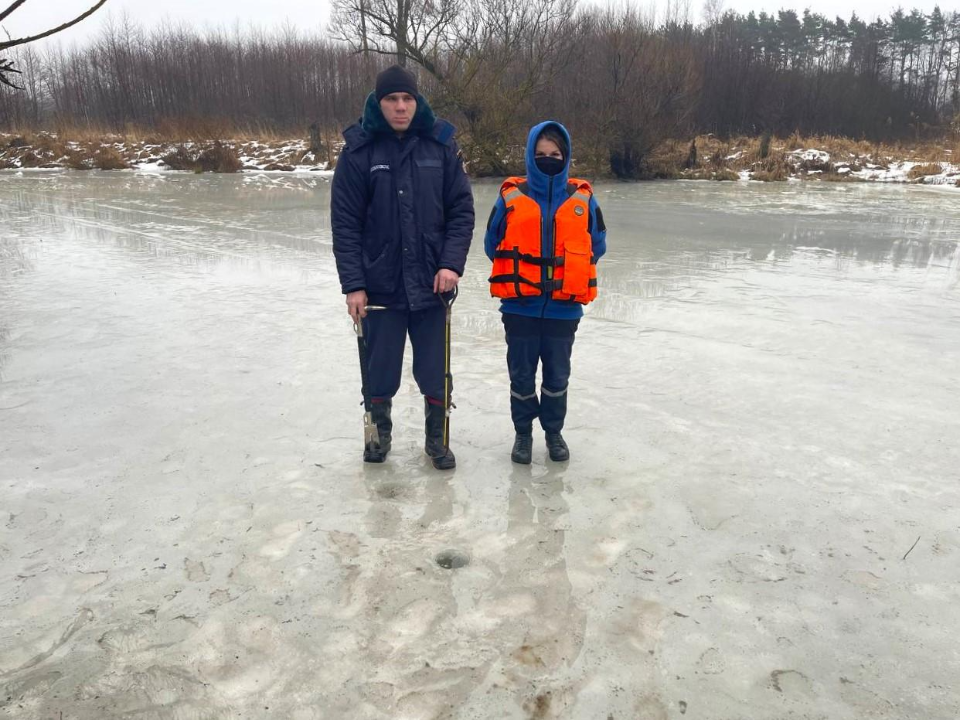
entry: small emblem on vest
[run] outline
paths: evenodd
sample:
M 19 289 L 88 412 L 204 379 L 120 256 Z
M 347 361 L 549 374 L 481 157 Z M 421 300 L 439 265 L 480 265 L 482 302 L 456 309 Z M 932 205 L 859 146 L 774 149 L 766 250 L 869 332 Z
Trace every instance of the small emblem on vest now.
M 370 168 L 370 174 L 378 171 L 390 171 L 390 164 L 378 164 L 380 165 L 375 165 Z
M 574 209 L 574 213 L 578 216 L 582 216 L 584 213 L 584 209 L 583 207 L 578 205 Z

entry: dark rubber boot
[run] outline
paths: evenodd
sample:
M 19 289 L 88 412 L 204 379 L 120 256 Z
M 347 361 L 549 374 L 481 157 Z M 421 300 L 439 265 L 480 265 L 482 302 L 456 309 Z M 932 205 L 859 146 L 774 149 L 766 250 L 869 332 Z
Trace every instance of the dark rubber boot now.
M 529 465 L 532 461 L 532 445 L 533 441 L 531 433 L 518 433 L 516 435 L 514 444 L 511 453 L 511 459 L 513 463 Z
M 392 429 L 393 425 L 391 417 L 392 402 L 388 400 L 383 402 L 373 403 L 371 412 L 372 418 L 377 427 L 380 441 L 379 445 L 369 444 L 365 447 L 363 456 L 364 462 L 373 463 L 380 463 L 384 462 L 391 448 L 392 442 Z
M 432 458 L 432 463 L 434 468 L 440 470 L 450 470 L 456 468 L 456 460 L 453 451 L 448 448 L 443 456 Z
M 570 459 L 569 449 L 561 434 L 558 432 L 556 433 L 546 433 L 546 443 L 550 459 L 555 462 L 563 462 Z
M 433 404 L 425 399 L 425 443 L 424 450 L 427 455 L 431 457 L 434 468 L 442 470 L 448 470 L 456 467 L 456 460 L 453 451 L 444 447 L 443 440 L 445 413 L 443 406 Z

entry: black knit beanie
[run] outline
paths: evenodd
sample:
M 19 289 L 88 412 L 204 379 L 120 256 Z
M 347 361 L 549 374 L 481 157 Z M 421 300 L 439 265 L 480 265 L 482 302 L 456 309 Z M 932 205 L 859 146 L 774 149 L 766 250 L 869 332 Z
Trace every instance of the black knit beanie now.
M 418 96 L 417 81 L 414 75 L 399 65 L 393 65 L 384 70 L 377 75 L 376 82 L 375 96 L 378 102 L 391 93 L 405 92 L 415 97 Z

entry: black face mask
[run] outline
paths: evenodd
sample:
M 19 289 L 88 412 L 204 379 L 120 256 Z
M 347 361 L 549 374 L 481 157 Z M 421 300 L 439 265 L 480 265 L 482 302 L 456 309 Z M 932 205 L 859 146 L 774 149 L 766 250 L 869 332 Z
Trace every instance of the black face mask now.
M 549 176 L 555 176 L 559 174 L 564 170 L 566 163 L 564 159 L 549 157 L 537 157 L 535 160 L 535 164 L 540 171 Z

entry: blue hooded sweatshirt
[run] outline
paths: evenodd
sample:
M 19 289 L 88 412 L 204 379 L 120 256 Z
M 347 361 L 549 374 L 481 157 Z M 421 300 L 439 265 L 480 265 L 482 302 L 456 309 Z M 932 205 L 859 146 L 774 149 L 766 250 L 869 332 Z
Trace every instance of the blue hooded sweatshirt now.
M 547 121 L 534 126 L 529 132 L 525 154 L 527 194 L 539 204 L 543 220 L 541 236 L 541 256 L 553 256 L 552 240 L 554 216 L 560 205 L 568 199 L 567 188 L 571 149 L 569 133 L 559 122 Z M 501 312 L 527 316 L 554 319 L 577 319 L 583 317 L 583 305 L 574 301 L 552 299 L 548 294 L 543 295 L 501 300 Z M 548 176 L 538 169 L 535 160 L 535 148 L 537 140 L 543 130 L 552 126 L 566 138 L 567 150 L 563 172 L 555 176 Z M 506 227 L 506 207 L 502 196 L 497 199 L 488 221 L 484 244 L 485 252 L 492 263 L 496 249 L 504 239 Z M 591 197 L 589 207 L 589 226 L 592 242 L 592 254 L 599 259 L 606 252 L 606 231 L 602 214 L 595 198 Z

